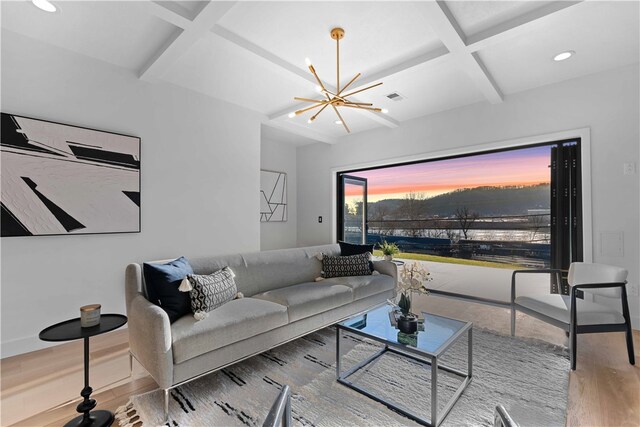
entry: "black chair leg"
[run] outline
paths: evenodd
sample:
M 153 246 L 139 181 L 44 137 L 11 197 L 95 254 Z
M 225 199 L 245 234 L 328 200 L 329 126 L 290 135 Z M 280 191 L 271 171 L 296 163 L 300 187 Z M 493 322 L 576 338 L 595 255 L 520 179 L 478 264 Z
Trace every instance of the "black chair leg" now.
M 633 343 L 633 335 L 632 328 L 630 322 L 628 322 L 627 325 L 627 329 L 625 333 L 626 335 L 626 340 L 628 355 L 629 362 L 631 365 L 635 365 L 635 357 Z
M 625 332 L 629 362 L 631 365 L 635 365 L 635 358 L 633 344 L 633 332 L 631 323 L 627 297 L 626 286 L 622 286 L 621 298 L 623 314 L 627 328 Z
M 570 354 L 571 366 L 571 370 L 576 370 L 577 348 L 577 332 L 575 324 L 571 324 L 570 337 Z

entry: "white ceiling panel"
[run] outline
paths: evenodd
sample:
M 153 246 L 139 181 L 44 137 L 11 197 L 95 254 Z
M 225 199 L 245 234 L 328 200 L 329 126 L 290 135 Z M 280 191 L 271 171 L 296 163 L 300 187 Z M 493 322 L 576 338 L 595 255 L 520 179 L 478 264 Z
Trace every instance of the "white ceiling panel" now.
M 265 114 L 275 109 L 281 109 L 291 105 L 293 110 L 295 103 L 293 96 L 308 96 L 313 93 L 314 86 L 294 74 L 285 72 L 275 65 L 213 34 L 199 40 L 173 64 L 169 68 L 161 78 L 171 83 L 240 105 Z
M 577 77 L 620 67 L 638 62 L 640 49 L 639 2 L 584 2 L 536 21 L 534 33 L 521 35 L 513 39 L 508 43 L 501 43 L 483 50 L 479 54 L 485 65 L 504 93 L 513 93 Z M 552 61 L 555 54 L 571 49 L 577 53 L 569 59 L 561 62 Z
M 388 109 L 391 116 L 401 121 L 454 108 L 460 106 L 479 102 L 484 100 L 483 95 L 468 75 L 460 69 L 457 59 L 451 58 L 446 61 L 441 61 L 438 65 L 424 64 L 399 73 L 384 79 L 384 91 L 366 93 L 359 97 L 363 102 L 370 102 L 377 106 Z M 392 101 L 385 96 L 395 91 L 405 97 L 402 101 Z
M 480 32 L 486 30 L 554 2 L 550 1 L 512 1 L 446 1 L 446 4 L 461 29 L 467 37 Z
M 146 2 L 130 1 L 125 2 L 113 1 L 84 1 L 55 2 L 59 10 L 54 13 L 43 12 L 28 1 L 3 1 L 0 6 L 2 10 L 2 27 L 29 37 L 125 68 L 137 70 L 148 60 L 177 29 L 173 26 L 149 14 Z
M 418 2 L 240 2 L 222 18 L 219 24 L 301 69 L 306 70 L 305 57 L 311 59 L 320 77 L 332 86 L 336 86 L 336 42 L 330 38 L 330 29 L 341 26 L 345 31 L 345 37 L 340 43 L 341 69 L 341 81 L 345 84 L 358 72 L 368 74 L 442 46 L 422 17 L 422 5 Z

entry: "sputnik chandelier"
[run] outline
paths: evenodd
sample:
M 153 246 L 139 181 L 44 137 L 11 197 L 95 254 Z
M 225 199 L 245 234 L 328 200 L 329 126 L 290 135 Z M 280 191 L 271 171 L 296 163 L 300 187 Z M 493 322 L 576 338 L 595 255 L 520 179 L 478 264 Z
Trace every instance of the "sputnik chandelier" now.
M 318 83 L 315 90 L 326 97 L 326 99 L 314 99 L 294 97 L 295 100 L 315 104 L 310 107 L 298 110 L 289 114 L 290 118 L 300 115 L 308 111 L 320 108 L 314 115 L 309 118 L 308 123 L 312 123 L 318 116 L 323 111 L 330 105 L 338 117 L 336 124 L 342 124 L 349 134 L 350 130 L 340 113 L 338 109 L 343 107 L 363 110 L 367 110 L 380 113 L 387 113 L 387 109 L 378 108 L 374 108 L 372 103 L 367 103 L 350 101 L 348 98 L 356 94 L 378 86 L 383 84 L 380 82 L 361 89 L 344 94 L 347 88 L 353 84 L 362 74 L 358 73 L 344 86 L 340 88 L 340 40 L 344 37 L 345 31 L 341 28 L 333 28 L 330 33 L 332 39 L 336 40 L 336 70 L 337 74 L 336 81 L 336 93 L 327 90 L 321 79 L 318 76 L 309 58 L 305 59 L 306 64 Z

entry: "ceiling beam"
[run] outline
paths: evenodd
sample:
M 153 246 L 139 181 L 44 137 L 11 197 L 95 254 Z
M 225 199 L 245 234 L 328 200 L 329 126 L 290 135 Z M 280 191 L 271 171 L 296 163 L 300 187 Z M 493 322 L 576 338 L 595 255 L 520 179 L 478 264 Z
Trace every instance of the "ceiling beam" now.
M 162 1 L 150 1 L 145 3 L 149 9 L 150 13 L 159 18 L 174 25 L 179 28 L 186 29 L 191 24 L 194 17 L 189 15 L 186 10 L 177 4 L 172 2 Z
M 460 58 L 460 63 L 464 71 L 467 73 L 490 103 L 499 103 L 503 101 L 503 95 L 490 74 L 482 62 L 477 54 L 473 54 L 467 50 L 466 38 L 464 34 L 450 11 L 443 0 L 424 2 L 426 12 L 425 18 L 431 26 L 434 31 L 449 51 L 455 56 Z
M 528 31 L 530 26 L 536 21 L 580 3 L 583 1 L 555 1 L 522 15 L 475 34 L 471 35 L 466 39 L 467 51 L 474 52 L 496 44 L 502 42 L 507 41 Z
M 168 11 L 163 13 L 167 16 L 173 16 L 173 20 L 181 24 L 182 31 L 177 31 L 147 62 L 139 72 L 139 79 L 154 80 L 160 76 L 181 56 L 193 45 L 201 38 L 206 36 L 219 19 L 223 16 L 234 6 L 236 2 L 216 2 L 212 1 L 205 4 L 198 14 L 190 21 L 176 11 L 167 9 L 162 3 L 151 2 L 149 6 L 153 8 L 157 7 L 166 9 Z M 161 9 L 154 9 L 158 11 Z
M 445 46 L 424 53 L 366 76 L 357 82 L 351 90 L 356 90 L 372 83 L 422 64 L 436 64 L 442 61 L 455 59 L 489 101 L 493 103 L 502 103 L 503 96 L 498 86 L 476 52 L 482 49 L 506 41 L 527 31 L 535 21 L 568 8 L 583 1 L 561 1 L 553 2 L 493 27 L 467 37 L 461 29 L 443 0 L 425 2 L 426 10 L 425 18 Z M 172 1 L 147 1 L 152 14 L 179 28 L 139 72 L 140 78 L 153 79 L 159 76 L 185 51 L 201 37 L 212 34 L 222 38 L 295 75 L 314 85 L 316 80 L 304 69 L 294 65 L 250 41 L 217 24 L 220 18 L 232 8 L 235 2 L 203 2 L 203 6 L 199 11 L 191 12 Z M 365 110 L 356 110 L 370 118 L 390 127 L 398 127 L 398 121 L 389 116 Z M 266 117 L 271 121 L 309 104 L 299 103 L 292 103 L 291 107 L 273 112 Z M 310 129 L 309 137 L 316 139 L 327 138 L 334 142 L 330 137 L 322 136 Z M 335 91 L 335 87 L 326 84 L 327 89 Z

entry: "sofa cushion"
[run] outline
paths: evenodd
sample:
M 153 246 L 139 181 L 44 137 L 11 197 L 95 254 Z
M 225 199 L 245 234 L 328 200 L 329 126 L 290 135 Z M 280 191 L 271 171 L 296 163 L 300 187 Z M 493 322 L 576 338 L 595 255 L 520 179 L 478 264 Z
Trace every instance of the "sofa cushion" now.
M 554 294 L 549 294 L 533 297 L 522 296 L 515 299 L 515 303 L 560 321 L 566 324 L 570 324 L 570 315 L 571 301 L 570 296 Z M 577 299 L 577 321 L 578 325 L 604 324 L 617 324 L 625 322 L 624 318 L 621 313 L 614 309 L 604 305 L 580 299 Z
M 340 250 L 338 244 L 311 247 L 275 250 L 242 254 L 215 257 L 193 258 L 189 260 L 196 274 L 210 274 L 226 266 L 230 267 L 236 275 L 234 279 L 239 292 L 241 292 L 246 296 L 252 296 L 256 294 L 283 287 L 312 281 L 319 276 L 322 268 L 322 262 L 316 258 L 316 254 L 323 253 L 333 255 L 340 255 Z
M 377 275 L 354 276 L 350 277 L 338 277 L 327 279 L 321 283 L 333 283 L 350 287 L 353 291 L 354 296 L 354 300 L 357 300 L 373 295 L 394 289 L 395 285 L 395 281 L 394 278 L 383 274 Z
M 210 312 L 207 318 L 197 321 L 191 316 L 184 316 L 171 325 L 171 333 L 174 363 L 180 363 L 219 348 L 287 324 L 288 320 L 287 307 L 264 299 L 242 298 L 233 300 Z
M 269 291 L 252 296 L 255 298 L 261 299 L 288 306 L 289 322 L 292 322 L 353 302 L 353 293 L 350 287 L 338 284 L 321 282 L 308 282 Z

